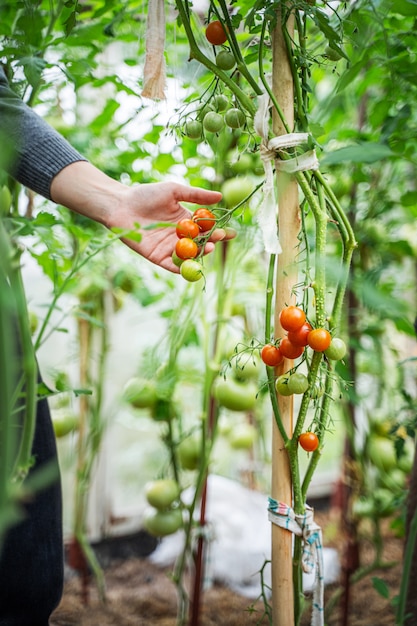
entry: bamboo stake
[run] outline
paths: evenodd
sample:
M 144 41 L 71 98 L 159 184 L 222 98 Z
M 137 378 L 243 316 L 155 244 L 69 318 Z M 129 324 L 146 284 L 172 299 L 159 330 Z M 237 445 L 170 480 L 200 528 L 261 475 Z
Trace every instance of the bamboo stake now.
M 282 173 L 277 173 L 277 180 L 279 213 L 278 224 L 282 252 L 279 256 L 276 280 L 275 311 L 275 335 L 277 339 L 283 334 L 278 318 L 280 310 L 286 305 L 295 303 L 292 290 L 297 281 L 297 270 L 295 259 L 299 242 L 297 238 L 300 228 L 300 222 L 297 184 L 294 178 Z M 294 622 L 294 593 L 292 575 L 292 533 L 272 523 L 272 614 L 274 626 L 292 626 Z M 292 130 L 294 122 L 294 105 L 293 80 L 282 30 L 280 12 L 277 16 L 277 25 L 273 33 L 273 72 L 272 89 L 286 120 L 288 127 Z M 272 497 L 292 506 L 292 485 L 288 455 L 276 424 L 273 419 L 272 448 L 272 469 L 271 492 Z M 290 437 L 293 430 L 293 404 L 292 397 L 278 396 L 278 403 L 283 426 Z M 283 135 L 286 131 L 279 117 L 275 114 L 273 120 L 273 136 Z M 277 370 L 278 375 L 292 367 L 292 362 L 285 359 L 283 364 Z M 292 36 L 294 29 L 294 20 L 292 15 L 287 23 L 288 33 Z

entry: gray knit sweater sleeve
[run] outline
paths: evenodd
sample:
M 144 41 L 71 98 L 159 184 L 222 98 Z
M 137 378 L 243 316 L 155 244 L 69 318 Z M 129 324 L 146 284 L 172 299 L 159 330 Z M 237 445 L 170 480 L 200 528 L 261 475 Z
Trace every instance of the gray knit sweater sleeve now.
M 1 164 L 8 172 L 12 176 L 22 184 L 50 200 L 50 186 L 53 178 L 65 167 L 74 162 L 87 160 L 76 151 L 66 140 L 43 120 L 11 90 L 3 70 L 0 65 L 0 151 L 8 155 L 7 161 Z

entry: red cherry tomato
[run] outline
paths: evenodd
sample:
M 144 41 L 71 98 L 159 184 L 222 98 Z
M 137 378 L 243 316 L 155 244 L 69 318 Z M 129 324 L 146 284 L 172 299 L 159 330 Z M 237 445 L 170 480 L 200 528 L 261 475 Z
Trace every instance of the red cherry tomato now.
M 181 259 L 186 259 L 195 258 L 198 253 L 198 248 L 197 244 L 194 240 L 187 237 L 183 237 L 177 241 L 175 248 L 175 252 L 177 256 Z
M 180 238 L 187 237 L 193 239 L 199 235 L 200 231 L 198 225 L 194 220 L 185 218 L 181 220 L 177 223 L 176 230 L 177 237 Z
M 304 350 L 304 346 L 298 346 L 291 343 L 288 337 L 283 337 L 279 345 L 279 350 L 283 356 L 289 359 L 295 359 L 301 356 Z
M 301 446 L 305 451 L 312 452 L 318 448 L 319 444 L 319 440 L 316 434 L 312 432 L 305 432 L 300 435 L 298 440 Z
M 227 40 L 227 35 L 225 30 L 223 26 L 220 21 L 216 20 L 208 24 L 205 34 L 206 34 L 207 41 L 213 45 L 220 45 L 224 44 Z
M 198 224 L 200 231 L 205 232 L 211 230 L 215 226 L 216 222 L 216 216 L 209 210 L 205 208 L 200 208 L 195 211 L 193 215 L 193 220 Z
M 330 332 L 323 328 L 318 328 L 311 331 L 308 335 L 308 344 L 314 351 L 318 352 L 322 352 L 329 348 L 331 341 L 331 337 Z
M 306 321 L 306 316 L 303 310 L 299 307 L 291 305 L 282 309 L 279 316 L 279 320 L 281 325 L 284 330 L 291 332 L 298 330 Z
M 261 353 L 261 358 L 264 363 L 269 366 L 274 367 L 280 364 L 283 360 L 283 356 L 279 348 L 271 344 L 267 344 L 262 347 Z
M 297 330 L 288 332 L 288 338 L 294 345 L 303 346 L 308 345 L 308 336 L 312 328 L 310 324 L 306 322 Z

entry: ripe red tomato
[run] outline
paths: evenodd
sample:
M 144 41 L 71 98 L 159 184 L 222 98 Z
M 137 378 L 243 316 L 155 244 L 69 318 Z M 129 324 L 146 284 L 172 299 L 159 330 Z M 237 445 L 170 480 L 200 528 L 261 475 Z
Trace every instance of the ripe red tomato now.
M 214 45 L 220 45 L 224 44 L 227 40 L 227 35 L 225 30 L 223 26 L 220 21 L 216 20 L 210 23 L 209 23 L 207 27 L 205 32 L 208 42 Z
M 298 330 L 306 321 L 306 316 L 303 310 L 299 307 L 293 306 L 295 305 L 291 305 L 281 310 L 279 317 L 280 323 L 283 329 L 292 332 Z
M 312 452 L 318 448 L 319 444 L 319 440 L 316 434 L 312 432 L 305 432 L 300 435 L 298 440 L 301 446 L 305 451 Z
M 285 357 L 289 359 L 295 359 L 301 356 L 304 350 L 304 346 L 298 346 L 291 343 L 288 337 L 283 337 L 280 342 L 279 347 L 281 354 Z
M 314 351 L 318 352 L 322 352 L 329 348 L 332 339 L 329 331 L 323 328 L 317 328 L 308 333 L 308 344 Z
M 205 208 L 200 208 L 195 211 L 193 215 L 193 220 L 198 224 L 200 231 L 205 232 L 211 230 L 215 226 L 216 222 L 216 216 L 209 210 Z
M 307 321 L 297 330 L 288 332 L 288 339 L 295 345 L 300 346 L 304 346 L 308 345 L 308 335 L 312 329 L 311 325 Z
M 264 363 L 269 366 L 274 367 L 280 364 L 283 360 L 283 356 L 279 348 L 271 344 L 267 344 L 262 347 L 261 353 L 261 358 Z
M 182 238 L 187 237 L 193 239 L 199 235 L 200 231 L 198 224 L 193 220 L 188 218 L 180 220 L 177 224 L 176 229 L 176 233 L 178 238 Z
M 188 237 L 183 237 L 177 241 L 175 248 L 175 252 L 177 256 L 181 259 L 188 259 L 195 258 L 198 253 L 198 246 L 196 242 Z

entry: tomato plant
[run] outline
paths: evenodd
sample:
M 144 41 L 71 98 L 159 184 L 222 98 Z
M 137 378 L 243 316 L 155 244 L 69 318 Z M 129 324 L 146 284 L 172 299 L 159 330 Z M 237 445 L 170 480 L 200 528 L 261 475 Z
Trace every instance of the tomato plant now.
M 193 219 L 189 218 L 185 218 L 177 223 L 176 229 L 176 233 L 178 238 L 185 238 L 183 237 L 194 239 L 199 235 L 200 231 L 197 223 Z
M 284 336 L 281 340 L 279 345 L 279 349 L 282 355 L 286 358 L 291 359 L 295 359 L 301 356 L 304 351 L 304 347 L 292 344 L 288 337 Z
M 175 248 L 175 252 L 178 257 L 183 260 L 188 259 L 192 259 L 196 257 L 198 253 L 198 246 L 196 242 L 192 239 L 188 237 L 183 237 L 177 241 Z
M 196 282 L 200 280 L 203 276 L 203 266 L 199 262 L 192 259 L 187 259 L 182 262 L 180 268 L 180 272 L 182 277 L 189 282 Z
M 331 334 L 327 329 L 323 328 L 316 328 L 311 331 L 308 335 L 308 344 L 314 351 L 319 352 L 323 352 L 328 349 L 331 343 Z
M 214 21 L 210 22 L 206 28 L 205 35 L 209 43 L 213 45 L 220 45 L 224 44 L 227 40 L 227 34 L 222 24 L 218 19 Z
M 216 223 L 216 217 L 213 212 L 208 209 L 204 208 L 198 208 L 193 214 L 192 218 L 198 225 L 200 230 L 204 232 L 209 231 L 213 229 Z
M 291 305 L 282 309 L 279 315 L 279 321 L 283 329 L 290 332 L 296 331 L 301 328 L 306 321 L 306 316 L 304 311 L 299 307 Z
M 300 445 L 305 451 L 312 452 L 316 450 L 319 445 L 319 440 L 317 436 L 314 432 L 308 431 L 310 432 L 305 432 L 300 435 L 298 439 Z
M 284 357 L 280 350 L 277 346 L 270 344 L 266 344 L 261 351 L 261 358 L 264 363 L 269 366 L 274 367 L 278 365 L 282 362 Z

